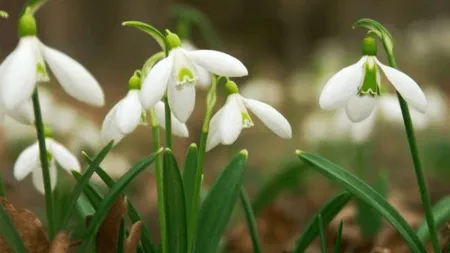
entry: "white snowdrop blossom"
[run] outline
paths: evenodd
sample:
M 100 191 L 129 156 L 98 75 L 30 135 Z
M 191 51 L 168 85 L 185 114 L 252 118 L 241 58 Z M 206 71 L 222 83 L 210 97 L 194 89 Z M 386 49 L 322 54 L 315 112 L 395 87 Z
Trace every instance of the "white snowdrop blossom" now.
M 378 61 L 375 55 L 377 50 L 376 41 L 370 37 L 365 37 L 363 45 L 363 56 L 360 61 L 341 70 L 329 79 L 320 96 L 320 105 L 322 109 L 329 110 L 333 110 L 344 107 L 349 119 L 356 123 L 369 117 L 376 105 L 381 95 L 380 74 L 379 68 L 383 71 L 389 81 L 401 95 L 411 107 L 415 108 L 418 112 L 423 113 L 426 111 L 427 101 L 423 92 L 417 83 L 410 77 L 401 71 L 385 65 Z
M 130 89 L 126 97 L 120 100 L 109 112 L 106 116 L 102 125 L 101 132 L 101 140 L 104 144 L 114 140 L 115 145 L 116 144 L 121 141 L 124 137 L 132 132 L 140 125 L 147 125 L 147 110 L 143 107 L 139 98 L 140 78 L 134 75 L 130 78 L 129 85 Z M 187 126 L 176 119 L 172 113 L 172 133 L 177 136 L 182 137 L 189 137 Z M 163 101 L 158 101 L 154 106 L 154 112 L 160 126 L 165 127 L 165 107 Z
M 206 150 L 210 150 L 219 144 L 229 145 L 235 142 L 240 134 L 243 128 L 248 128 L 253 126 L 254 124 L 247 110 L 248 109 L 253 113 L 272 131 L 281 138 L 290 139 L 292 136 L 292 130 L 290 124 L 284 116 L 271 106 L 265 103 L 255 100 L 246 98 L 240 95 L 236 84 L 229 80 L 226 85 L 227 90 L 229 93 L 226 104 L 211 118 L 209 134 L 207 139 Z
M 212 78 L 210 73 L 204 68 L 198 65 L 196 65 L 196 67 L 198 78 L 196 85 L 197 86 L 203 89 L 207 89 L 211 84 L 212 82 Z M 182 48 L 189 51 L 193 51 L 198 50 L 198 48 L 194 46 L 191 42 L 187 40 L 183 40 L 182 42 L 181 40 L 181 48 Z
M 79 63 L 65 54 L 42 43 L 36 36 L 36 24 L 34 18 L 31 14 L 26 13 L 19 21 L 19 28 L 21 37 L 18 45 L 15 50 L 6 57 L 0 67 L 0 87 L 1 101 L 7 110 L 14 110 L 31 98 L 38 82 L 45 82 L 49 80 L 46 68 L 47 64 L 62 87 L 67 93 L 78 100 L 94 106 L 104 106 L 104 95 L 100 86 L 94 77 Z
M 202 67 L 209 72 L 217 75 L 229 77 L 237 77 L 244 76 L 248 74 L 246 67 L 237 59 L 227 54 L 221 52 L 210 50 L 198 50 L 190 51 L 182 48 L 181 43 L 177 35 L 168 31 L 167 40 L 171 49 L 168 56 L 160 61 L 150 70 L 143 83 L 140 97 L 143 105 L 148 109 L 154 107 L 158 101 L 162 100 L 163 96 L 167 93 L 169 105 L 175 117 L 182 123 L 186 122 L 194 109 L 195 103 L 195 87 L 199 80 L 198 67 Z
M 19 181 L 23 180 L 27 175 L 32 174 L 32 180 L 35 187 L 40 193 L 45 194 L 44 185 L 42 174 L 42 171 L 39 154 L 39 146 L 37 142 L 26 148 L 19 156 L 14 165 L 14 176 Z M 46 138 L 45 141 L 48 153 L 50 178 L 52 191 L 55 187 L 57 178 L 57 168 L 56 164 L 60 165 L 63 169 L 69 173 L 73 170 L 80 172 L 80 165 L 76 157 L 67 149 L 64 146 L 50 138 Z

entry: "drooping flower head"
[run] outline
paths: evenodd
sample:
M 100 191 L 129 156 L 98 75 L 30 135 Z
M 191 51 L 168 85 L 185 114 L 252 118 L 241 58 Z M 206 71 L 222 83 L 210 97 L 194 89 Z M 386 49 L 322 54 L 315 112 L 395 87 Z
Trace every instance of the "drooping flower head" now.
M 282 138 L 288 139 L 292 137 L 292 130 L 290 125 L 286 118 L 273 107 L 265 103 L 255 100 L 246 98 L 240 95 L 237 85 L 229 79 L 226 84 L 226 89 L 229 94 L 226 103 L 212 118 L 210 124 L 210 132 L 207 139 L 207 150 L 210 150 L 219 144 L 229 145 L 235 142 L 240 134 L 243 128 L 249 128 L 254 125 L 253 121 L 247 110 L 248 109 L 256 115 L 269 129 Z
M 14 166 L 14 176 L 19 181 L 23 180 L 28 175 L 32 172 L 32 180 L 35 187 L 40 193 L 45 194 L 45 192 L 41 166 L 39 144 L 37 142 L 24 150 L 17 159 Z M 51 187 L 52 191 L 56 187 L 57 173 L 57 163 L 62 168 L 69 173 L 73 170 L 80 172 L 81 168 L 77 158 L 67 149 L 62 145 L 51 138 L 51 135 L 47 128 L 46 133 L 47 138 L 45 139 L 48 155 L 50 179 L 51 183 Z
M 158 101 L 160 101 L 167 92 L 168 100 L 170 106 L 175 117 L 182 123 L 186 122 L 194 109 L 195 103 L 195 87 L 199 79 L 198 69 L 201 67 L 214 74 L 227 77 L 235 77 L 244 76 L 248 74 L 246 67 L 237 59 L 227 54 L 212 50 L 196 50 L 190 51 L 182 48 L 180 40 L 177 35 L 167 30 L 167 34 L 166 39 L 170 48 L 170 52 L 168 56 L 157 63 L 150 71 L 143 83 L 141 93 L 141 101 L 145 108 L 151 108 L 155 106 Z
M 19 21 L 19 34 L 20 38 L 19 43 L 15 50 L 4 60 L 0 67 L 0 101 L 6 109 L 12 111 L 30 99 L 36 87 L 37 83 L 49 81 L 46 65 L 47 63 L 64 90 L 70 95 L 78 100 L 94 106 L 103 106 L 104 102 L 104 95 L 100 86 L 93 76 L 79 63 L 61 52 L 45 45 L 38 39 L 37 35 L 36 20 L 28 9 Z
M 357 122 L 361 121 L 369 117 L 377 103 L 378 98 L 381 96 L 380 69 L 383 71 L 389 81 L 406 101 L 410 105 L 423 114 L 426 111 L 427 103 L 424 93 L 413 79 L 404 73 L 394 68 L 384 65 L 376 59 L 377 49 L 376 40 L 368 35 L 364 40 L 362 46 L 362 51 L 363 57 L 356 63 L 341 70 L 329 79 L 322 91 L 320 98 L 320 107 L 327 110 L 333 110 L 344 107 L 350 120 Z
M 129 90 L 126 96 L 122 99 L 109 111 L 104 120 L 101 131 L 101 141 L 106 144 L 112 140 L 117 144 L 121 140 L 127 135 L 134 131 L 139 125 L 147 125 L 147 110 L 143 107 L 139 98 L 141 83 L 140 72 L 137 70 L 129 80 L 128 84 Z M 150 109 L 154 109 L 154 114 L 160 126 L 165 127 L 165 107 L 163 101 L 159 101 Z M 186 125 L 179 122 L 172 114 L 172 134 L 182 137 L 188 137 L 188 130 Z

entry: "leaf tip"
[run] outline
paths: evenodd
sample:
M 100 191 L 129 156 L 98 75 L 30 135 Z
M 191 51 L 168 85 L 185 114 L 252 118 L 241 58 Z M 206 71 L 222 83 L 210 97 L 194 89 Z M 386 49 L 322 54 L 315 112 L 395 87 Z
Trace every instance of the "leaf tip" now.
M 192 143 L 191 145 L 190 143 L 189 149 L 197 149 L 197 144 L 196 143 Z
M 248 151 L 245 149 L 244 149 L 240 151 L 239 154 L 240 155 L 247 159 L 248 157 Z
M 297 156 L 299 156 L 303 154 L 304 152 L 304 151 L 297 149 L 295 152 Z

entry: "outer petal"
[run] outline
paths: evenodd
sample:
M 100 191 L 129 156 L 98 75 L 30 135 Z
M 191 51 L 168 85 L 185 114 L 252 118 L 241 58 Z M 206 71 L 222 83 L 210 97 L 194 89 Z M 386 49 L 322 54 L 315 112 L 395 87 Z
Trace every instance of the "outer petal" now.
M 25 37 L 20 40 L 18 47 L 6 58 L 7 59 L 3 62 L 1 72 L 0 70 L 1 99 L 4 105 L 7 110 L 13 110 L 31 97 L 35 87 L 36 87 L 37 75 L 37 57 L 35 52 L 36 44 L 38 42 L 36 37 Z
M 69 150 L 59 143 L 51 139 L 47 138 L 46 141 L 47 145 L 49 145 L 51 151 L 53 156 L 58 164 L 64 169 L 70 173 L 71 169 L 79 172 L 81 171 L 81 167 L 77 159 Z
M 44 57 L 59 83 L 68 94 L 80 101 L 99 107 L 103 106 L 105 101 L 103 91 L 99 84 L 90 72 L 89 72 L 79 63 L 67 55 L 59 51 L 41 44 Z
M 19 181 L 23 179 L 32 171 L 40 166 L 39 159 L 39 150 L 38 143 L 36 143 L 28 147 L 23 151 L 22 152 L 17 159 L 14 166 L 14 174 L 15 178 Z
M 37 168 L 33 170 L 32 176 L 32 180 L 33 184 L 38 191 L 42 194 L 45 195 L 45 191 L 42 173 L 42 169 L 41 168 Z M 51 187 L 52 191 L 55 189 L 57 181 L 57 169 L 54 162 L 52 163 L 51 163 L 49 168 Z
M 139 99 L 139 90 L 130 90 L 125 98 L 120 101 L 116 113 L 115 120 L 119 130 L 124 134 L 128 134 L 135 130 L 141 121 L 141 117 L 144 110 Z
M 376 104 L 377 100 L 377 99 L 370 96 L 353 96 L 348 102 L 346 106 L 346 111 L 347 115 L 351 121 L 355 122 L 359 122 L 369 117 L 373 110 Z
M 175 118 L 173 114 L 171 115 L 172 129 L 172 133 L 177 136 L 187 138 L 189 135 L 189 133 L 186 125 L 182 123 L 177 119 Z M 159 101 L 155 106 L 154 108 L 155 110 L 155 114 L 159 123 L 162 128 L 165 128 L 165 107 L 163 102 Z
M 356 63 L 341 70 L 331 77 L 327 83 L 324 87 L 320 96 L 319 102 L 322 109 L 329 110 L 333 110 L 345 105 L 348 100 L 353 96 L 357 94 L 358 88 L 361 84 L 363 80 L 363 76 L 364 72 L 363 65 L 367 57 L 363 57 L 361 60 Z
M 377 114 L 377 108 L 375 108 L 375 111 L 369 115 L 369 117 L 357 123 L 353 123 L 352 126 L 351 132 L 351 136 L 354 142 L 359 143 L 364 143 L 369 138 L 372 131 L 374 127 Z
M 145 78 L 142 85 L 140 97 L 143 106 L 147 109 L 153 108 L 155 104 L 162 99 L 167 88 L 170 76 L 173 66 L 173 57 L 168 57 L 163 59 L 159 62 L 153 67 Z
M 171 82 L 168 87 L 168 98 L 169 104 L 174 115 L 181 123 L 185 123 L 189 117 L 192 113 L 195 106 L 195 86 L 191 85 L 187 85 L 180 89 L 177 89 L 175 83 Z
M 118 128 L 115 121 L 116 115 L 117 110 L 120 103 L 118 103 L 109 111 L 104 120 L 102 125 L 101 132 L 101 141 L 104 146 L 112 140 L 114 140 L 114 145 L 115 145 L 121 141 L 125 136 Z
M 19 106 L 14 110 L 12 111 L 8 111 L 7 114 L 9 116 L 15 120 L 23 124 L 30 125 L 34 124 L 34 115 L 32 102 L 33 101 L 29 100 Z
M 240 61 L 234 57 L 224 53 L 218 51 L 210 50 L 200 50 L 190 51 L 184 50 L 186 55 L 192 59 L 195 63 L 210 72 L 218 75 L 230 77 L 237 77 L 244 76 L 248 75 L 248 71 L 244 64 Z
M 222 144 L 229 145 L 235 142 L 241 132 L 243 125 L 241 112 L 238 103 L 237 99 L 240 99 L 239 95 L 235 94 L 233 95 L 229 95 L 220 117 L 219 122 L 218 122 L 221 139 Z
M 209 133 L 207 137 L 206 151 L 208 151 L 212 149 L 222 142 L 220 134 L 219 124 L 221 115 L 223 111 L 222 107 L 211 119 L 209 129 Z
M 246 107 L 256 115 L 269 129 L 282 138 L 292 138 L 292 130 L 290 125 L 286 118 L 274 108 L 271 106 L 262 102 L 256 100 L 243 98 L 244 103 Z
M 427 101 L 425 95 L 422 90 L 416 82 L 410 77 L 404 73 L 398 70 L 388 66 L 384 65 L 377 60 L 377 64 L 381 67 L 387 78 L 407 102 L 409 104 L 415 108 L 421 113 L 425 113 L 427 106 Z
M 201 88 L 206 89 L 210 86 L 212 81 L 211 76 L 211 75 L 207 70 L 202 67 L 201 67 L 198 65 L 196 65 L 196 67 L 198 78 L 196 85 Z

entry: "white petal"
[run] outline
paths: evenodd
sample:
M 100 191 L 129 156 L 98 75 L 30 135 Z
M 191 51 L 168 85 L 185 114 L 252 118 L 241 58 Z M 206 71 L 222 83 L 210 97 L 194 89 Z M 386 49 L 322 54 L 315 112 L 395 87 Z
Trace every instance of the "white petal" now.
M 243 98 L 244 103 L 246 107 L 256 115 L 269 129 L 282 138 L 292 138 L 292 130 L 290 125 L 286 118 L 274 108 L 271 106 L 262 102 L 256 100 Z
M 376 108 L 375 107 L 375 111 L 369 115 L 369 117 L 359 122 L 355 123 L 352 124 L 351 135 L 352 138 L 355 143 L 363 143 L 368 140 L 372 131 L 374 127 L 377 114 Z
M 77 159 L 69 150 L 59 143 L 51 139 L 46 138 L 46 143 L 49 147 L 50 152 L 51 151 L 54 158 L 59 165 L 64 169 L 70 173 L 71 169 L 79 172 L 81 171 L 81 167 Z
M 384 65 L 377 60 L 377 64 L 381 67 L 387 78 L 406 101 L 410 105 L 412 106 L 420 112 L 425 113 L 427 106 L 427 101 L 425 96 L 422 90 L 416 82 L 410 77 L 404 73 L 398 70 L 388 66 Z
M 102 125 L 101 132 L 101 141 L 104 146 L 112 140 L 114 140 L 114 145 L 117 145 L 125 136 L 118 128 L 115 121 L 116 115 L 117 110 L 120 103 L 118 103 L 109 111 L 104 120 Z
M 190 135 L 189 134 L 186 124 L 181 123 L 173 114 L 171 114 L 172 130 L 172 134 L 173 134 L 177 136 L 186 138 Z M 163 102 L 159 101 L 155 106 L 154 108 L 155 114 L 159 123 L 161 127 L 165 129 L 165 107 Z
M 15 109 L 30 98 L 36 86 L 37 76 L 37 57 L 35 53 L 36 44 L 38 42 L 36 37 L 25 37 L 20 40 L 18 47 L 3 61 L 0 79 L 2 102 L 7 110 L 13 110 Z
M 224 53 L 218 51 L 210 50 L 200 50 L 190 51 L 184 50 L 187 56 L 192 59 L 194 63 L 202 67 L 208 71 L 217 75 L 229 77 L 239 77 L 248 75 L 248 71 L 244 64 L 240 61 L 234 57 Z
M 221 143 L 225 145 L 229 145 L 235 142 L 241 132 L 243 125 L 242 120 L 242 116 L 237 99 L 241 99 L 237 93 L 233 95 L 229 95 L 226 103 L 223 108 L 223 112 L 221 114 L 218 124 L 219 124 L 219 128 L 221 139 Z
M 212 80 L 211 75 L 207 70 L 203 68 L 198 65 L 196 65 L 196 67 L 198 78 L 196 85 L 201 88 L 203 89 L 207 89 L 211 84 Z
M 341 70 L 331 77 L 327 83 L 324 87 L 321 93 L 319 101 L 321 108 L 327 110 L 332 110 L 336 109 L 345 105 L 348 100 L 358 92 L 358 87 L 362 84 L 364 71 L 363 67 L 366 57 L 363 57 L 360 61 Z
M 369 96 L 360 96 L 356 95 L 351 98 L 350 99 L 345 107 L 347 115 L 351 121 L 355 122 L 359 122 L 365 119 L 370 116 L 371 112 L 372 113 L 377 101 L 377 99 L 373 97 Z
M 153 67 L 145 78 L 142 85 L 140 97 L 142 105 L 147 109 L 153 108 L 155 104 L 162 99 L 167 88 L 170 76 L 173 66 L 173 57 L 168 57 L 163 59 L 159 62 Z
M 208 151 L 212 149 L 222 142 L 219 128 L 220 118 L 223 111 L 223 107 L 218 111 L 216 113 L 211 119 L 209 127 L 209 133 L 207 137 L 206 151 Z
M 23 103 L 14 110 L 12 111 L 8 111 L 7 114 L 9 116 L 15 120 L 23 124 L 30 125 L 34 124 L 34 114 L 32 102 L 31 100 L 27 100 L 27 101 Z
M 139 90 L 130 90 L 125 98 L 120 101 L 117 110 L 115 118 L 118 129 L 124 134 L 128 134 L 135 130 L 138 125 L 139 125 L 141 121 L 142 113 L 145 112 L 143 108 L 139 99 Z
M 80 101 L 99 107 L 103 106 L 105 101 L 103 91 L 96 79 L 79 63 L 67 55 L 59 51 L 41 44 L 44 57 L 56 78 L 66 92 L 71 96 Z
M 23 179 L 33 170 L 39 167 L 40 166 L 39 159 L 39 148 L 38 143 L 36 143 L 28 147 L 23 151 L 22 152 L 17 159 L 14 165 L 14 174 L 15 178 L 19 181 Z
M 168 87 L 168 99 L 171 110 L 174 115 L 181 123 L 185 123 L 189 117 L 192 113 L 195 106 L 195 86 L 191 85 L 186 85 L 179 89 L 176 88 L 176 84 L 171 82 Z
M 45 195 L 45 191 L 43 177 L 41 168 L 37 168 L 33 170 L 32 176 L 32 180 L 33 184 L 38 191 L 42 194 Z M 54 162 L 52 163 L 51 163 L 49 168 L 51 187 L 52 191 L 55 189 L 57 181 L 57 169 Z

